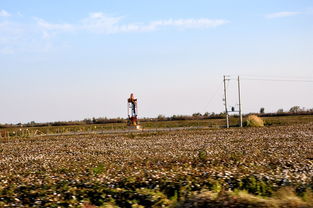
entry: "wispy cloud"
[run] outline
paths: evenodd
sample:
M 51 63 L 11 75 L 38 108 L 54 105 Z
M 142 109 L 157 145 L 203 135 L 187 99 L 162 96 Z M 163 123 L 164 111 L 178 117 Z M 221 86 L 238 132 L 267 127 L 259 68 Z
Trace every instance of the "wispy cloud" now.
M 2 9 L 1 11 L 0 9 L 0 17 L 8 17 L 12 15 L 8 12 Z
M 141 32 L 154 31 L 159 29 L 163 27 L 170 27 L 184 29 L 191 29 L 210 28 L 215 27 L 229 23 L 229 21 L 221 19 L 209 19 L 205 18 L 197 19 L 170 19 L 153 21 L 146 23 L 122 23 L 123 17 L 112 17 L 100 12 L 90 13 L 89 16 L 83 19 L 76 24 L 59 24 L 49 23 L 46 21 L 41 19 L 37 19 L 37 24 L 42 28 L 49 31 L 67 31 L 72 30 L 93 32 L 97 33 L 106 34 L 120 33 L 131 32 Z
M 42 32 L 42 36 L 44 39 L 48 39 L 54 36 L 59 32 L 64 32 L 73 31 L 77 29 L 75 25 L 64 23 L 58 24 L 54 23 L 50 23 L 42 19 L 38 18 L 33 18 L 36 20 L 37 24 L 37 25 L 41 31 Z
M 156 21 L 151 22 L 145 26 L 144 25 L 143 29 L 150 30 L 155 30 L 161 27 L 174 27 L 186 29 L 208 28 L 215 27 L 228 23 L 229 23 L 229 21 L 220 19 L 212 19 L 203 18 L 199 19 L 172 19 Z
M 285 11 L 281 12 L 271 13 L 264 16 L 269 19 L 277 18 L 281 18 L 286 17 L 298 15 L 303 13 L 301 12 L 294 12 L 288 11 Z
M 75 22 L 62 22 L 60 23 L 50 22 L 41 18 L 29 18 L 27 24 L 25 21 L 21 22 L 18 21 L 18 17 L 13 19 L 0 19 L 0 54 L 8 55 L 18 53 L 22 53 L 26 51 L 43 51 L 47 48 L 52 48 L 54 40 L 50 38 L 62 33 L 76 33 L 85 32 L 102 35 L 111 34 L 137 32 L 148 32 L 166 29 L 204 29 L 216 27 L 229 23 L 229 21 L 221 19 L 213 19 L 203 18 L 197 19 L 193 18 L 179 19 L 166 19 L 147 22 L 127 22 L 127 18 L 120 16 L 110 16 L 100 12 L 95 12 L 82 19 Z M 10 15 L 7 11 L 1 10 L 1 16 L 6 16 Z M 59 42 L 57 47 L 61 46 Z
M 39 18 L 35 18 L 37 21 L 38 26 L 45 29 L 50 30 L 54 30 L 69 31 L 74 29 L 75 27 L 73 25 L 69 24 L 56 24 L 48 23 L 48 22 L 44 20 Z
M 99 12 L 97 12 L 89 14 L 89 16 L 80 21 L 80 22 L 77 26 L 80 30 L 84 30 L 99 33 L 115 33 L 119 30 L 118 25 L 122 18 L 123 17 L 112 17 L 108 16 L 103 13 Z
M 0 21 L 0 55 L 12 55 L 17 53 L 21 53 L 25 54 L 27 52 L 41 52 L 46 51 L 48 45 L 50 41 L 42 38 L 42 30 L 38 28 L 37 24 L 35 25 L 32 23 L 29 24 L 21 23 L 11 20 Z

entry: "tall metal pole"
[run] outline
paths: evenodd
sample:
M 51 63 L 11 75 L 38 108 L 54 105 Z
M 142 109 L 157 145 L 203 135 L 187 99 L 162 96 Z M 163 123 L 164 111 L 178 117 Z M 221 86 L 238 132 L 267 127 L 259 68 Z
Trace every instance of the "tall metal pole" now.
M 239 105 L 239 111 L 240 123 L 240 127 L 244 126 L 243 125 L 242 116 L 242 112 L 241 97 L 240 82 L 240 78 L 238 75 L 238 91 Z
M 229 128 L 229 119 L 227 105 L 227 100 L 226 85 L 226 77 L 224 74 L 223 78 L 224 86 L 224 102 L 225 106 L 226 120 L 226 127 Z

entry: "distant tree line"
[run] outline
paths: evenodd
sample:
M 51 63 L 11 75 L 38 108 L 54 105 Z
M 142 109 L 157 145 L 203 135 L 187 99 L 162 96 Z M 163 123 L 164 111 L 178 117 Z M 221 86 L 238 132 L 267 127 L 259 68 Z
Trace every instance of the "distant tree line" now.
M 81 121 L 59 121 L 53 122 L 37 123 L 33 121 L 23 124 L 22 123 L 14 124 L 0 124 L 0 128 L 20 127 L 36 127 L 55 126 L 72 126 L 79 125 L 94 124 L 98 124 L 117 123 L 126 123 L 127 121 L 126 119 L 122 118 L 108 118 L 104 117 L 104 118 L 101 117 L 99 118 L 85 119 Z
M 264 107 L 260 108 L 260 111 L 258 115 L 262 117 L 280 116 L 298 115 L 313 115 L 313 108 L 309 109 L 302 108 L 299 106 L 292 106 L 288 111 L 284 111 L 282 108 L 277 110 L 277 112 L 275 113 L 265 113 L 265 109 L 263 108 Z
M 119 118 L 112 118 L 102 117 L 98 118 L 92 117 L 94 118 L 88 118 L 81 121 L 61 121 L 41 123 L 37 123 L 33 121 L 24 124 L 20 123 L 16 124 L 0 124 L 0 128 L 21 127 L 33 127 L 56 126 L 68 126 L 81 125 L 98 124 L 121 123 L 127 123 L 127 119 L 118 117 Z M 140 122 L 145 122 L 168 121 L 191 120 L 217 119 L 225 118 L 226 114 L 223 112 L 217 114 L 213 112 L 212 113 L 206 112 L 202 114 L 198 112 L 191 115 L 175 115 L 169 116 L 159 115 L 155 118 L 140 118 Z M 264 107 L 260 108 L 258 115 L 262 117 L 282 116 L 301 115 L 313 115 L 313 109 L 306 109 L 299 106 L 293 106 L 287 112 L 282 109 L 278 109 L 276 113 L 266 113 Z M 234 115 L 232 116 L 236 117 L 239 115 Z
M 213 113 L 215 112 L 210 113 L 206 112 L 207 113 L 202 114 L 198 112 L 199 113 L 194 113 L 191 115 L 175 115 L 167 117 L 163 115 L 160 115 L 156 118 L 148 119 L 146 120 L 152 121 L 150 120 L 159 121 L 170 121 L 187 120 L 194 120 L 211 119 L 218 119 L 225 118 L 225 114 L 224 112 L 217 114 Z

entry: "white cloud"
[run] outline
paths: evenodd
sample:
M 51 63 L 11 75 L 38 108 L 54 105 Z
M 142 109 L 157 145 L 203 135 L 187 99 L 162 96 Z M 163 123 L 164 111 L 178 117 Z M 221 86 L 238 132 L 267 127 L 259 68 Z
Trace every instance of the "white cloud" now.
M 278 12 L 265 15 L 265 17 L 269 19 L 278 18 L 293 16 L 298 15 L 303 13 L 299 12 L 295 12 L 285 11 L 283 12 Z
M 165 26 L 172 27 L 170 26 L 175 27 L 188 29 L 197 28 L 207 28 L 219 26 L 230 22 L 225 20 L 219 19 L 210 19 L 202 18 L 200 19 L 179 19 L 175 20 L 171 19 L 167 20 L 155 21 L 148 24 L 147 28 L 151 28 L 153 30 L 158 28 L 159 27 L 163 27 Z
M 46 31 L 63 31 L 76 30 L 92 32 L 106 34 L 118 33 L 133 32 L 138 32 L 153 31 L 158 29 L 162 27 L 172 27 L 184 29 L 192 29 L 207 28 L 216 27 L 230 22 L 222 19 L 209 19 L 205 18 L 197 19 L 171 19 L 154 21 L 146 23 L 129 23 L 123 24 L 122 21 L 123 17 L 110 17 L 103 13 L 99 12 L 94 13 L 90 13 L 88 17 L 82 20 L 76 24 L 53 24 L 48 22 L 41 19 L 37 19 L 37 24 Z M 47 36 L 47 33 L 44 34 Z
M 55 24 L 49 23 L 46 21 L 42 19 L 36 18 L 35 18 L 37 21 L 38 26 L 47 30 L 54 30 L 69 31 L 74 29 L 75 27 L 73 25 L 69 24 Z
M 0 17 L 8 17 L 12 15 L 8 12 L 2 9 L 1 11 L 0 9 Z
M 93 13 L 89 15 L 89 17 L 83 20 L 84 29 L 96 31 L 106 33 L 110 33 L 133 32 L 138 32 L 151 31 L 156 30 L 161 27 L 172 27 L 188 29 L 195 28 L 205 28 L 214 27 L 228 23 L 228 21 L 219 19 L 209 19 L 205 18 L 199 19 L 173 19 L 153 21 L 145 24 L 143 23 L 135 23 L 121 24 L 122 17 L 109 17 L 102 13 L 98 12 L 99 13 Z
M 126 22 L 125 18 L 120 16 L 112 17 L 100 12 L 90 14 L 85 18 L 74 23 L 52 23 L 40 18 L 33 18 L 32 21 L 27 23 L 15 21 L 11 19 L 0 20 L 0 54 L 4 54 L 8 55 L 18 53 L 23 53 L 26 51 L 47 51 L 54 47 L 50 39 L 60 33 L 75 32 L 86 32 L 102 34 L 110 34 L 136 32 L 147 32 L 170 28 L 183 29 L 203 29 L 215 27 L 228 23 L 228 21 L 220 19 L 209 19 L 205 18 L 197 19 L 171 19 L 152 21 L 144 23 L 130 22 Z
M 31 52 L 36 52 L 40 51 L 41 52 L 46 50 L 46 46 L 48 41 L 40 38 L 42 31 L 37 25 L 20 23 L 15 21 L 11 21 L 5 20 L 7 21 L 0 21 L 0 55 L 10 55 L 18 53 L 23 53 L 33 51 Z
M 94 13 L 90 13 L 88 17 L 82 20 L 78 26 L 81 30 L 85 30 L 93 32 L 102 33 L 114 33 L 118 31 L 118 23 L 121 21 L 122 17 L 110 17 L 100 12 L 96 12 Z

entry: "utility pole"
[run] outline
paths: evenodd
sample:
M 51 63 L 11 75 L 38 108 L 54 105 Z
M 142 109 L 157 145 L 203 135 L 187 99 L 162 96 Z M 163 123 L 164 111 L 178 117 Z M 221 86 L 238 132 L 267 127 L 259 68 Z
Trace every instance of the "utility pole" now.
M 229 128 L 229 118 L 227 106 L 227 97 L 226 86 L 226 82 L 228 79 L 227 80 L 225 75 L 223 76 L 224 88 L 224 102 L 225 106 L 226 120 L 226 127 Z
M 238 91 L 239 105 L 239 111 L 240 123 L 240 127 L 244 126 L 243 125 L 242 118 L 242 110 L 241 101 L 241 97 L 240 82 L 240 78 L 238 75 Z

